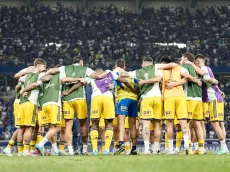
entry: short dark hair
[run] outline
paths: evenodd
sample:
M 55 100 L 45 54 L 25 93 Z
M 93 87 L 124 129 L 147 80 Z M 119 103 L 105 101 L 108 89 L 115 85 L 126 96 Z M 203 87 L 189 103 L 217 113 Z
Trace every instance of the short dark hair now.
M 125 60 L 123 59 L 118 59 L 117 61 L 116 59 L 115 66 L 117 67 L 124 68 L 125 66 Z
M 153 59 L 152 58 L 148 56 L 149 57 L 143 57 L 142 63 L 143 62 L 153 62 Z
M 182 55 L 188 59 L 188 61 L 189 61 L 193 62 L 194 60 L 194 55 L 190 53 L 185 53 Z
M 164 62 L 165 63 L 171 63 L 171 58 L 168 56 L 164 56 L 160 59 L 160 63 Z
M 205 57 L 203 55 L 199 54 L 195 56 L 195 60 L 199 58 L 205 60 Z
M 43 59 L 39 58 L 37 58 L 36 60 L 35 58 L 34 65 L 35 66 L 42 64 L 40 65 L 46 65 L 46 63 Z
M 80 63 L 80 61 L 84 60 L 79 56 L 75 56 L 73 59 L 73 63 L 75 64 L 76 63 Z

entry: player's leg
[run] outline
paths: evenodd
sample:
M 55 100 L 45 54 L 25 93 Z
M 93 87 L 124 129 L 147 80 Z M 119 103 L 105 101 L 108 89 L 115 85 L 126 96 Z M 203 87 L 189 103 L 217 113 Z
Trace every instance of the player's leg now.
M 37 135 L 39 127 L 38 123 L 37 123 L 32 134 L 32 138 L 30 142 L 30 153 L 34 154 L 36 150 L 35 147 L 36 142 L 37 138 Z
M 114 155 L 118 155 L 119 154 L 125 150 L 124 142 L 125 130 L 125 119 L 128 114 L 128 109 L 129 99 L 124 99 L 120 100 L 120 101 L 117 106 L 117 112 L 115 112 L 119 115 L 117 115 L 118 127 L 118 138 L 119 142 L 117 150 L 114 153 Z
M 153 153 L 154 145 L 154 126 L 153 121 L 151 121 L 150 126 L 150 143 L 151 147 L 150 148 L 150 152 Z
M 196 135 L 196 138 L 198 142 L 195 142 L 194 144 L 196 153 L 197 151 L 200 155 L 204 154 L 204 142 L 205 140 L 203 130 L 203 126 L 202 128 L 203 123 L 202 123 L 204 118 L 203 115 L 203 111 L 202 102 L 198 101 L 194 101 L 195 105 L 196 104 L 193 118 L 194 120 L 194 131 L 195 129 L 194 138 Z
M 173 128 L 174 124 L 173 126 L 173 120 L 167 120 L 167 119 L 166 117 L 167 122 L 166 123 L 167 138 L 168 140 L 168 154 L 174 154 L 173 147 L 173 132 L 174 134 Z
M 206 133 L 205 121 L 204 120 L 203 121 L 201 121 L 202 131 L 203 133 L 204 144 L 205 144 L 205 141 L 207 136 Z M 206 150 L 204 146 L 204 154 L 206 153 Z M 205 146 L 205 145 L 204 145 Z
M 25 130 L 24 122 L 25 118 L 25 113 L 26 107 L 24 107 L 25 105 L 25 103 L 24 103 L 20 105 L 19 108 L 19 112 L 17 116 L 18 116 L 17 119 L 17 125 L 19 126 L 19 130 L 17 136 L 17 142 L 18 156 L 21 156 L 23 151 L 23 137 Z
M 103 154 L 106 155 L 108 155 L 110 150 L 110 146 L 112 141 L 113 135 L 113 127 L 112 123 L 114 118 L 115 118 L 115 110 L 113 98 L 105 96 L 102 96 L 102 109 L 101 113 L 103 117 L 105 120 L 106 129 L 105 136 L 105 150 Z
M 99 132 L 98 134 L 99 124 L 99 118 L 93 118 L 92 120 L 91 118 L 92 124 L 90 134 L 91 141 L 93 152 L 92 151 L 93 155 L 97 155 L 98 153 L 98 140 Z
M 12 153 L 12 148 L 15 144 L 16 140 L 17 142 L 17 137 L 19 130 L 18 128 L 16 131 L 15 130 L 11 138 L 8 143 L 7 147 L 3 150 L 3 153 L 8 156 L 13 156 Z
M 99 132 L 101 139 L 102 148 L 101 149 L 101 153 L 103 153 L 105 149 L 105 122 L 103 118 L 100 118 L 99 125 Z
M 130 142 L 130 128 L 127 128 L 125 125 L 125 134 L 124 138 L 125 144 L 124 142 L 125 150 L 125 155 L 129 155 L 131 151 Z
M 137 106 L 138 108 L 138 102 L 135 100 L 130 100 L 130 103 L 128 107 L 128 122 L 130 130 L 130 136 L 132 143 L 132 147 L 131 152 L 133 152 L 133 154 L 137 154 L 135 153 L 136 151 L 137 135 L 137 126 L 136 126 L 138 115 Z M 127 121 L 126 122 L 127 124 Z
M 57 135 L 58 134 L 54 135 L 55 136 L 50 139 L 50 140 L 52 147 L 53 151 L 53 155 L 56 156 L 60 156 L 61 154 L 58 148 L 57 143 Z M 57 128 L 58 132 L 61 130 L 61 127 L 58 126 Z
M 71 101 L 73 102 L 63 102 L 63 113 L 65 121 L 65 140 L 67 144 L 69 153 L 69 155 L 74 155 L 74 152 L 72 144 L 73 136 L 72 127 L 73 129 L 73 123 L 74 115 L 75 109 L 74 111 L 74 106 L 76 103 L 76 101 Z
M 131 155 L 137 155 L 137 149 L 136 151 L 137 141 L 139 137 L 139 125 L 140 119 L 138 118 L 136 118 L 136 133 L 135 131 L 136 135 L 135 138 L 132 142 L 132 148 L 130 154 Z
M 30 142 L 32 138 L 32 134 L 34 130 L 34 127 L 30 126 L 27 126 L 23 137 L 23 142 L 24 146 L 23 147 L 23 154 L 21 155 L 26 156 L 30 155 L 29 154 Z
M 227 147 L 226 145 L 225 136 L 225 132 L 223 132 L 222 128 L 220 126 L 219 118 L 219 114 L 223 114 L 223 109 L 222 104 L 219 104 L 217 100 L 213 100 L 215 101 L 209 102 L 210 121 L 212 126 L 220 142 L 220 150 L 216 152 L 219 154 L 225 154 L 229 152 Z
M 153 107 L 152 107 L 154 100 L 154 98 L 146 98 L 141 101 L 141 116 L 143 128 L 142 131 L 142 135 L 144 143 L 144 154 L 148 155 L 150 154 L 150 150 L 149 146 L 150 142 L 149 139 L 150 141 L 150 123 L 153 118 Z
M 189 131 L 188 129 L 189 141 L 189 154 L 193 154 L 192 149 L 192 145 L 193 147 L 192 142 L 192 136 L 194 128 L 193 124 L 194 126 L 194 123 L 192 119 L 189 119 L 188 122 L 188 127 Z
M 174 125 L 176 132 L 176 146 L 175 153 L 179 153 L 181 148 L 182 138 L 183 140 L 183 135 L 181 127 L 178 120 L 175 118 L 174 121 Z
M 166 124 L 167 122 L 165 119 L 164 121 L 165 126 L 164 124 L 165 132 L 164 136 L 165 140 L 165 148 L 164 153 L 166 153 L 167 155 L 169 146 L 168 143 L 167 130 Z
M 15 130 L 7 146 L 3 151 L 4 154 L 8 156 L 13 156 L 12 153 L 12 148 L 15 144 L 17 140 L 18 130 L 19 132 L 19 127 L 18 127 L 20 123 L 20 107 L 19 103 L 15 103 L 15 101 L 13 107 L 14 111 L 14 115 L 15 127 L 18 129 L 16 130 Z
M 88 118 L 87 105 L 86 100 L 77 100 L 76 102 L 76 106 L 74 106 L 74 108 L 80 123 L 80 131 L 82 139 L 83 148 L 82 153 L 82 155 L 87 155 L 88 153 Z
M 101 96 L 96 96 L 92 98 L 91 103 L 91 109 L 90 116 L 92 123 L 90 134 L 91 142 L 93 151 L 93 155 L 98 155 L 98 140 L 99 132 L 98 134 L 99 124 L 99 120 L 101 117 L 102 103 Z
M 63 123 L 62 123 L 60 135 L 60 140 L 59 149 L 62 156 L 67 156 L 68 154 L 65 150 L 65 126 L 63 126 Z
M 189 129 L 187 121 L 188 118 L 186 99 L 185 97 L 176 97 L 176 115 L 178 119 L 182 130 L 184 143 L 185 154 L 187 155 L 189 152 Z
M 152 107 L 153 107 L 153 117 L 154 121 L 153 119 L 154 131 L 154 141 L 153 150 L 153 154 L 158 154 L 160 151 L 161 134 L 161 123 L 163 116 L 163 103 L 161 97 L 157 97 L 155 98 L 154 99 L 154 103 Z
M 47 118 L 47 122 L 50 124 L 49 129 L 45 136 L 39 143 L 40 144 L 36 144 L 35 147 L 43 156 L 46 154 L 44 147 L 44 146 L 51 138 L 55 137 L 60 130 L 61 118 L 62 120 L 61 108 L 59 106 L 55 105 L 48 105 L 43 107 L 43 115 L 45 115 L 46 113 Z M 55 146 L 54 144 L 55 148 L 54 150 L 56 154 L 59 154 L 59 151 L 56 144 Z
M 153 120 L 154 128 L 154 141 L 153 150 L 153 154 L 158 154 L 160 152 L 160 148 L 161 134 L 161 121 L 157 119 L 155 119 Z
M 24 126 L 20 126 L 19 129 L 17 137 L 17 142 L 18 156 L 21 156 L 23 151 L 23 136 L 25 131 L 25 127 Z
M 44 131 L 44 129 L 45 131 L 44 126 L 39 126 L 38 132 L 37 135 L 36 144 L 37 144 L 43 139 Z
M 117 119 L 116 117 L 113 121 L 113 127 L 114 135 L 113 139 L 114 143 L 114 151 L 115 153 L 116 149 L 118 149 L 119 140 L 118 137 L 118 126 Z
M 24 111 L 26 112 L 25 115 L 24 126 L 26 126 L 26 130 L 23 137 L 24 145 L 23 150 L 23 154 L 21 155 L 26 156 L 30 155 L 29 154 L 30 142 L 31 141 L 33 132 L 36 124 L 37 114 L 38 110 L 37 112 L 37 105 L 34 105 L 34 104 L 30 102 L 26 102 L 25 104 L 24 102 L 26 110 Z

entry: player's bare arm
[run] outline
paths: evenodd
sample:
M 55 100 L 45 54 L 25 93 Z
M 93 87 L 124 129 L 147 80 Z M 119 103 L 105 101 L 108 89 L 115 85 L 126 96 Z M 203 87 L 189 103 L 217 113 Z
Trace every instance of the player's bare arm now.
M 17 93 L 21 88 L 21 83 L 20 82 L 16 85 L 15 90 Z
M 53 75 L 44 75 L 46 76 L 42 76 L 41 79 L 42 82 L 47 82 L 51 79 Z
M 23 76 L 29 73 L 34 71 L 35 69 L 35 67 L 34 66 L 30 66 L 26 68 L 21 70 L 17 73 L 14 75 L 14 78 L 18 79 Z
M 62 77 L 62 82 L 65 83 L 73 83 L 80 82 L 84 84 L 82 85 L 86 84 L 86 79 L 82 78 L 76 78 L 68 77 L 64 77 L 63 79 Z
M 162 80 L 162 76 L 159 75 L 155 77 L 147 80 L 141 80 L 139 81 L 139 85 L 149 84 L 153 84 L 161 81 Z
M 50 68 L 46 73 L 46 75 L 53 75 L 60 72 L 59 68 Z
M 192 66 L 196 72 L 198 74 L 202 76 L 204 76 L 206 72 L 200 68 L 192 62 L 190 61 L 186 61 L 185 64 L 189 64 L 192 65 Z
M 26 92 L 30 91 L 40 86 L 40 83 L 39 82 L 35 82 L 35 83 L 30 84 L 26 87 L 20 91 L 20 94 L 22 94 Z
M 106 75 L 110 72 L 106 71 L 102 71 L 104 72 L 96 72 L 92 73 L 89 77 L 93 79 L 101 79 L 106 77 Z
M 164 70 L 171 69 L 180 65 L 176 63 L 169 63 L 167 64 L 160 64 L 158 69 L 160 70 Z
M 71 93 L 84 85 L 82 82 L 79 82 L 75 84 L 70 88 L 71 89 L 67 91 L 63 91 L 62 94 L 64 96 L 69 95 Z
M 117 78 L 117 82 L 118 81 L 125 84 L 125 86 L 131 90 L 132 92 L 136 93 L 136 91 L 132 86 L 124 77 L 120 76 Z
M 167 89 L 171 89 L 178 86 L 185 85 L 183 84 L 187 83 L 187 79 L 185 78 L 182 79 L 176 82 L 170 82 L 166 83 L 166 87 Z
M 217 80 L 214 78 L 212 78 L 208 75 L 204 75 L 203 78 L 203 80 L 211 84 L 215 84 L 215 85 L 219 84 L 218 80 Z
M 193 82 L 199 85 L 200 86 L 202 86 L 202 82 L 198 79 L 197 79 L 189 74 L 185 72 L 185 73 L 182 74 L 182 76 L 186 79 L 191 82 Z

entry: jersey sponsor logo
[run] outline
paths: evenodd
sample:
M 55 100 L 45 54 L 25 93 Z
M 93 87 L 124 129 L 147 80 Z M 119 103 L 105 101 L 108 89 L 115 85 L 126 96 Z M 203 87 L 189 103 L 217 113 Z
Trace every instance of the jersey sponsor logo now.
M 146 115 L 150 115 L 151 113 L 151 111 L 144 111 L 143 114 Z
M 70 111 L 62 111 L 64 115 L 65 114 L 70 114 Z
M 188 115 L 191 116 L 194 114 L 192 112 L 188 112 Z
M 222 113 L 218 113 L 218 117 L 223 117 L 223 114 Z
M 48 118 L 46 116 L 42 116 L 42 119 L 45 120 Z
M 168 115 L 172 114 L 172 111 L 166 111 L 165 114 Z
M 97 114 L 98 112 L 98 110 L 94 110 L 93 109 L 92 114 Z
M 120 107 L 121 111 L 128 111 L 128 107 L 126 106 L 122 106 Z

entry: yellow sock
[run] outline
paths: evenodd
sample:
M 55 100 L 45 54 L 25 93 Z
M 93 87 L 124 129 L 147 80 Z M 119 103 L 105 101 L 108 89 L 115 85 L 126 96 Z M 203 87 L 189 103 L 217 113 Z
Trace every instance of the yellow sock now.
M 181 147 L 181 143 L 183 138 L 183 134 L 181 130 L 180 130 L 176 132 L 176 147 L 179 148 Z
M 107 129 L 105 133 L 105 150 L 109 150 L 112 140 L 113 136 L 113 130 L 109 130 Z
M 98 150 L 98 131 L 96 130 L 91 130 L 90 133 L 90 135 L 92 147 L 93 150 Z
M 199 148 L 203 148 L 204 146 L 204 141 L 202 140 L 198 140 L 198 144 Z
M 35 150 L 35 147 L 36 141 L 34 140 L 30 142 L 30 150 Z
M 14 146 L 15 142 L 16 141 L 10 140 L 7 146 L 8 149 L 10 149 Z
M 117 141 L 116 142 L 115 140 L 114 145 L 115 150 L 118 146 L 119 142 Z
M 26 141 L 24 141 L 24 144 L 23 151 L 29 151 L 30 146 L 30 142 Z
M 61 141 L 59 146 L 59 150 L 62 151 L 64 151 L 65 147 L 65 142 L 63 141 Z
M 105 142 L 102 142 L 102 147 L 101 152 L 103 153 L 105 149 Z
M 23 146 L 22 142 L 17 142 L 18 153 L 24 152 L 23 151 Z
M 40 144 L 39 143 L 43 138 L 44 137 L 40 134 L 38 134 L 37 137 L 36 144 Z
M 168 140 L 167 133 L 165 133 L 165 150 L 167 147 L 167 150 L 169 145 L 168 144 Z
M 125 142 L 124 146 L 125 144 L 125 150 L 127 150 L 125 151 L 130 150 L 130 143 L 129 142 Z

